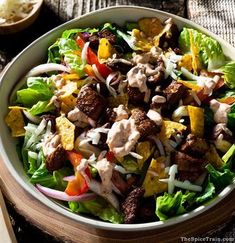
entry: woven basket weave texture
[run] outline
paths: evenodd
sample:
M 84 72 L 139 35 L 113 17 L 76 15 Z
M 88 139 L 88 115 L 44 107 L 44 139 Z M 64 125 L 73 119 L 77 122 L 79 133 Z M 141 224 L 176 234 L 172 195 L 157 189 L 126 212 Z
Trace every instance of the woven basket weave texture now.
M 188 10 L 188 17 L 193 21 L 201 25 L 210 30 L 214 33 L 217 34 L 227 41 L 235 47 L 235 0 L 188 0 L 187 6 Z

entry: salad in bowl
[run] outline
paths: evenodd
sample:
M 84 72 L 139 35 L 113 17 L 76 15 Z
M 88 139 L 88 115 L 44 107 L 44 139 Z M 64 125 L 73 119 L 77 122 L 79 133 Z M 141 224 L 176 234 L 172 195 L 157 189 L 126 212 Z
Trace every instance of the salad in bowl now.
M 235 105 L 235 61 L 228 61 L 219 42 L 195 29 L 185 27 L 180 30 L 171 18 L 162 21 L 155 17 L 146 17 L 133 22 L 128 22 L 122 26 L 108 22 L 96 27 L 66 29 L 48 49 L 48 59 L 46 63 L 36 66 L 28 72 L 24 78 L 26 82 L 12 93 L 9 111 L 5 118 L 5 122 L 10 128 L 12 136 L 18 139 L 17 149 L 25 171 L 30 181 L 41 192 L 47 196 L 56 200 L 73 212 L 117 224 L 130 224 L 161 221 L 189 212 L 211 201 L 227 186 L 233 182 L 235 174 L 233 161 L 235 153 L 234 137 Z

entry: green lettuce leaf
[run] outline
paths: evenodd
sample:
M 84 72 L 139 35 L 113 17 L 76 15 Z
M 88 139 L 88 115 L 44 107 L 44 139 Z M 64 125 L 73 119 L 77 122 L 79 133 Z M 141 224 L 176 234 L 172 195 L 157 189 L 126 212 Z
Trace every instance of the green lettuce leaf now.
M 228 112 L 228 116 L 227 127 L 233 132 L 235 132 L 235 125 L 234 127 L 235 121 L 235 105 L 234 103 L 231 107 L 231 109 L 229 113 Z
M 87 64 L 83 62 L 80 56 L 75 52 L 80 50 L 75 40 L 71 39 L 60 38 L 58 42 L 59 51 L 60 55 L 64 57 L 64 61 L 74 72 L 78 73 L 80 77 L 83 77 L 85 73 L 84 72 L 84 65 Z
M 166 193 L 162 196 L 157 197 L 156 202 L 156 210 L 155 212 L 159 219 L 161 220 L 165 220 L 172 217 L 182 214 L 188 211 L 188 208 L 194 203 L 195 193 L 191 192 L 187 192 L 183 195 L 182 191 L 179 191 L 174 194 L 170 194 Z
M 219 71 L 220 71 L 224 74 L 223 77 L 226 84 L 230 89 L 235 89 L 235 61 L 234 61 L 227 63 L 227 64 L 219 69 Z
M 16 102 L 19 103 L 20 103 L 27 107 L 35 104 L 39 101 L 46 101 L 50 99 L 53 95 L 53 92 L 50 87 L 46 82 L 44 78 L 38 77 L 31 77 L 27 79 L 27 87 L 29 88 L 18 90 L 17 93 L 17 98 Z
M 208 170 L 210 180 L 215 186 L 216 190 L 222 189 L 232 183 L 233 180 L 235 176 L 235 173 L 230 170 L 231 169 L 225 168 L 226 167 L 219 169 L 221 170 L 217 170 L 210 164 L 209 164 L 204 167 Z
M 61 59 L 62 59 L 61 55 L 59 51 L 59 44 L 58 46 L 59 40 L 58 40 L 48 48 L 48 58 L 47 62 L 50 63 L 61 63 Z
M 135 46 L 133 37 L 130 35 L 123 32 L 119 30 L 117 30 L 117 32 L 118 36 L 122 38 L 129 46 L 130 48 L 136 51 L 139 50 L 141 50 L 141 48 L 140 48 L 136 46 Z
M 66 30 L 62 33 L 62 38 L 68 39 L 69 38 L 73 38 L 76 34 L 81 33 L 88 32 L 86 33 L 92 34 L 98 32 L 98 29 L 96 28 L 87 28 L 83 29 L 77 28 L 76 29 L 72 29 Z
M 33 184 L 39 184 L 43 186 L 59 190 L 64 191 L 67 185 L 67 182 L 63 180 L 64 177 L 69 175 L 74 174 L 74 172 L 72 168 L 66 166 L 58 170 L 53 171 L 53 173 L 51 173 L 47 170 L 45 162 L 45 156 L 44 156 L 42 151 L 40 151 L 38 157 L 39 155 L 39 161 L 38 163 L 39 165 L 37 169 L 32 175 L 30 179 L 30 182 Z
M 123 223 L 124 219 L 123 215 L 117 211 L 114 207 L 107 202 L 107 201 L 100 197 L 97 197 L 96 199 L 88 201 L 80 202 L 75 202 L 69 203 L 69 206 L 72 211 L 78 213 L 89 213 L 100 218 L 101 219 L 105 221 L 108 221 L 112 223 L 117 224 Z
M 215 187 L 213 183 L 209 181 L 208 179 L 207 184 L 203 192 L 201 193 L 200 194 L 196 199 L 196 203 L 200 204 L 209 200 L 213 198 L 215 194 Z
M 224 65 L 225 61 L 225 57 L 222 50 L 221 46 L 217 41 L 210 37 L 194 29 L 184 28 L 183 29 L 180 34 L 179 39 L 179 46 L 183 53 L 187 53 L 190 52 L 190 32 L 192 33 L 193 43 L 194 43 L 198 46 L 201 59 L 201 60 L 208 70 L 209 71 L 219 68 Z
M 139 166 L 137 162 L 137 161 L 138 160 L 133 157 L 128 155 L 127 156 L 126 155 L 121 163 L 121 164 L 125 169 L 127 171 L 131 172 L 135 173 L 134 172 L 138 173 L 139 171 Z
M 31 115 L 35 116 L 41 114 L 45 112 L 47 112 L 51 111 L 55 109 L 55 106 L 54 105 L 49 102 L 51 101 L 39 101 L 34 105 L 33 105 L 31 109 L 27 110 L 29 111 Z

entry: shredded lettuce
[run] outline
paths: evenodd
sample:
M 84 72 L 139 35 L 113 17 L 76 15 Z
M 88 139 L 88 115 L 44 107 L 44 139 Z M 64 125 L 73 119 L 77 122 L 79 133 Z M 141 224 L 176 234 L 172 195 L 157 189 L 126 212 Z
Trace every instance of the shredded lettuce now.
M 123 223 L 124 219 L 123 215 L 119 212 L 112 206 L 106 201 L 102 198 L 101 197 L 97 197 L 96 199 L 88 201 L 80 202 L 75 202 L 69 203 L 69 206 L 72 211 L 78 213 L 89 213 L 100 218 L 101 219 L 105 221 L 108 221 L 112 223 L 117 224 Z

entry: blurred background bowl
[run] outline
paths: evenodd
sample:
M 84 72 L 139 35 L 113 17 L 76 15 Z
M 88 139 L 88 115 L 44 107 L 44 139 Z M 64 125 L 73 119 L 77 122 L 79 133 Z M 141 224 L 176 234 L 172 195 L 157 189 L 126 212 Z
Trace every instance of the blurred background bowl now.
M 30 26 L 37 18 L 39 14 L 43 1 L 44 0 L 36 0 L 34 4 L 33 3 L 33 8 L 26 17 L 18 21 L 11 23 L 6 23 L 0 24 L 0 35 L 2 35 L 16 33 Z

